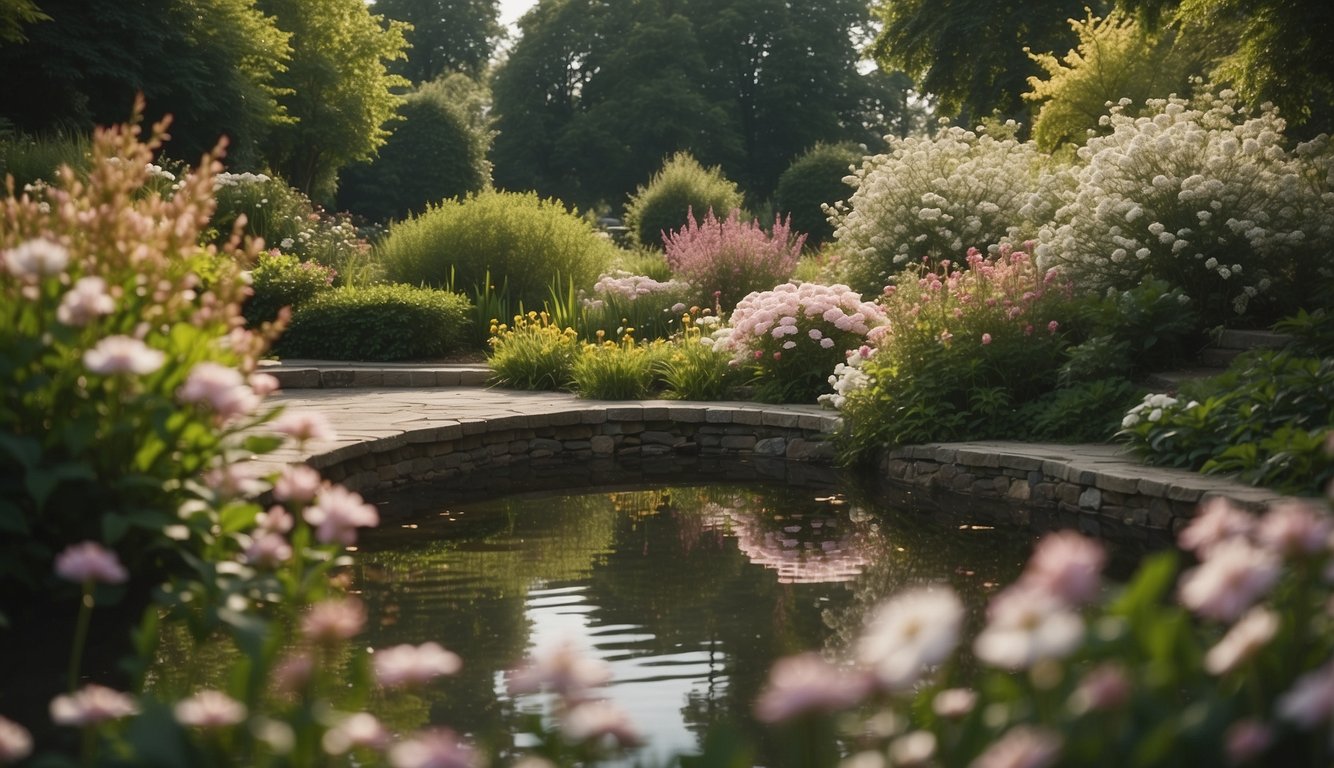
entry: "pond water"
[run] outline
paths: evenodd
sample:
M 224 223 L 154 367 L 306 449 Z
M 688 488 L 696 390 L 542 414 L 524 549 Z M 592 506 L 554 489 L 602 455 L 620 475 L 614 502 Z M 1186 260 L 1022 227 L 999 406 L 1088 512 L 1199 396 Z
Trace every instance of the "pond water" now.
M 1032 532 L 944 522 L 940 517 L 869 507 L 826 489 L 774 484 L 715 484 L 697 487 L 652 482 L 634 489 L 562 491 L 461 503 L 443 502 L 399 516 L 388 501 L 385 525 L 362 535 L 350 587 L 367 603 L 371 628 L 365 640 L 372 648 L 434 640 L 464 657 L 464 670 L 408 702 L 391 720 L 399 728 L 436 724 L 479 735 L 513 733 L 524 713 L 547 712 L 550 702 L 539 696 L 509 696 L 505 676 L 535 650 L 568 640 L 609 664 L 614 675 L 604 694 L 625 709 L 650 742 L 641 757 L 658 763 L 670 754 L 694 752 L 711 723 L 727 720 L 763 739 L 749 712 L 772 662 L 781 656 L 812 649 L 843 656 L 871 606 L 907 585 L 936 581 L 953 584 L 978 619 L 987 594 L 1017 576 L 1035 538 Z

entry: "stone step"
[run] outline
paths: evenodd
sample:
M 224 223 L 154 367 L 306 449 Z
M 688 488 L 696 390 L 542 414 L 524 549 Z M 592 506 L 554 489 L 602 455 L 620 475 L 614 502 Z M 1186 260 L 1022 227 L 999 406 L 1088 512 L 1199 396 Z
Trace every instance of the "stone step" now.
M 357 388 L 484 387 L 489 383 L 492 373 L 487 366 L 411 367 L 375 367 L 362 364 L 354 367 L 328 366 L 278 366 L 262 369 L 278 379 L 280 387 L 285 390 L 320 388 Z
M 1228 329 L 1222 331 L 1216 344 L 1216 348 L 1234 350 L 1267 349 L 1281 349 L 1293 340 L 1290 335 L 1260 330 L 1244 330 Z

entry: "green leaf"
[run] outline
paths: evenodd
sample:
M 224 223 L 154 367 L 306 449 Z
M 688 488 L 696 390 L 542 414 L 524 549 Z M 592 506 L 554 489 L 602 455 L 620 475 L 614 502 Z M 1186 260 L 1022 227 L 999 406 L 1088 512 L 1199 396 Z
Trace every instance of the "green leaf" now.
M 25 536 L 30 533 L 30 528 L 21 508 L 8 500 L 0 499 L 0 532 L 16 534 Z
M 283 437 L 270 435 L 252 435 L 245 438 L 241 445 L 244 450 L 256 454 L 267 454 L 272 452 L 282 446 L 284 441 Z
M 96 477 L 91 467 L 83 463 L 68 462 L 49 467 L 30 467 L 26 475 L 25 481 L 29 494 L 34 501 L 36 509 L 42 510 L 51 495 L 61 483 L 69 481 L 93 481 Z

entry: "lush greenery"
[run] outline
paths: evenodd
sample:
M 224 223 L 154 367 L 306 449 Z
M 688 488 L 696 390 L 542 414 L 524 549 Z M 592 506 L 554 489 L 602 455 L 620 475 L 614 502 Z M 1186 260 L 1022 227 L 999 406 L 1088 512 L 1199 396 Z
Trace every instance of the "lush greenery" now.
M 527 308 L 540 308 L 549 299 L 552 286 L 571 281 L 578 285 L 590 285 L 611 262 L 616 249 L 584 220 L 571 213 L 559 201 L 545 200 L 531 193 L 482 192 L 462 200 L 448 201 L 429 207 L 425 213 L 393 224 L 378 252 L 390 278 L 399 282 L 436 287 L 453 286 L 476 295 L 492 283 L 504 279 L 509 297 Z
M 248 326 L 254 328 L 263 323 L 275 321 L 284 307 L 295 309 L 333 286 L 335 275 L 334 271 L 315 262 L 304 262 L 295 256 L 281 253 L 265 253 L 260 255 L 254 268 L 250 271 L 252 295 L 247 298 L 243 306 L 243 314 Z
M 833 227 L 829 222 L 825 207 L 847 199 L 854 190 L 845 180 L 862 161 L 864 150 L 858 145 L 843 143 L 839 144 L 818 144 L 797 157 L 779 178 L 774 195 L 774 208 L 778 214 L 789 216 L 793 230 L 807 235 L 806 246 L 815 249 L 833 237 Z
M 374 11 L 384 17 L 408 23 L 412 28 L 405 33 L 409 46 L 405 60 L 395 65 L 393 69 L 414 83 L 425 83 L 452 73 L 462 73 L 473 78 L 482 75 L 493 52 L 495 43 L 502 33 L 499 23 L 499 0 L 375 0 Z
M 403 285 L 386 284 L 360 287 L 347 286 L 319 294 L 297 308 L 287 329 L 277 345 L 277 351 L 286 356 L 321 359 L 386 361 L 437 358 L 459 350 L 467 339 L 471 307 L 466 297 L 448 292 Z
M 648 247 L 660 247 L 672 233 L 685 226 L 692 216 L 701 217 L 708 214 L 725 215 L 742 205 L 742 196 L 735 184 L 726 179 L 719 168 L 706 169 L 687 153 L 678 153 L 666 161 L 647 184 L 639 188 L 626 206 L 625 221 L 638 243 Z
M 475 88 L 466 78 L 456 75 L 449 80 L 424 84 L 407 96 L 398 109 L 398 119 L 392 132 L 371 162 L 349 166 L 339 178 L 338 205 L 352 213 L 382 222 L 422 213 L 428 205 L 478 192 L 490 184 L 490 166 L 485 157 L 491 136 L 484 122 L 468 111 L 468 91 Z

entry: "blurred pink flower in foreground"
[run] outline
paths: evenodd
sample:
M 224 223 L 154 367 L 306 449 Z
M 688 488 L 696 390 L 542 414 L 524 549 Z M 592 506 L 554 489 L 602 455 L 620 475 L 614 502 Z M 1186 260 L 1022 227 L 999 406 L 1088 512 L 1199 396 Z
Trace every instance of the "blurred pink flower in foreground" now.
M 56 313 L 57 320 L 64 325 L 79 327 L 86 325 L 98 316 L 109 314 L 115 310 L 115 300 L 107 293 L 105 279 L 95 276 L 88 276 L 78 279 L 71 289 L 63 296 Z
M 56 696 L 50 703 L 51 718 L 56 724 L 81 727 L 126 717 L 138 713 L 138 708 L 134 700 L 126 694 L 95 684 L 90 684 L 72 694 Z
M 619 747 L 631 747 L 643 743 L 640 735 L 624 711 L 609 701 L 598 700 L 582 702 L 565 712 L 561 720 L 561 729 L 566 738 L 576 743 L 599 742 L 606 740 L 614 741 Z
M 349 639 L 360 633 L 364 627 L 366 619 L 365 609 L 360 601 L 355 599 L 334 599 L 316 603 L 301 621 L 302 634 L 311 640 L 318 642 L 335 642 Z
M 1020 580 L 1026 585 L 1056 596 L 1070 606 L 1078 606 L 1097 598 L 1101 585 L 1101 573 L 1106 561 L 1106 550 L 1100 543 L 1072 531 L 1063 531 L 1045 536 L 1037 545 Z
M 1273 739 L 1273 728 L 1255 719 L 1244 719 L 1236 722 L 1229 728 L 1225 736 L 1225 750 L 1230 764 L 1239 765 L 1250 762 L 1267 750 Z
M 998 741 L 992 744 L 970 764 L 970 768 L 1045 768 L 1055 763 L 1060 756 L 1061 738 L 1051 731 L 1025 726 L 1018 726 L 1010 730 Z
M 977 702 L 977 692 L 967 688 L 953 688 L 943 690 L 936 694 L 932 702 L 932 711 L 940 717 L 951 719 L 959 719 L 971 712 Z
M 379 720 L 369 713 L 359 712 L 345 717 L 326 732 L 322 738 L 322 747 L 328 755 L 342 755 L 354 748 L 369 748 L 378 750 L 384 747 L 388 739 L 388 733 Z
M 1114 709 L 1119 707 L 1128 701 L 1131 694 L 1131 683 L 1122 667 L 1116 663 L 1108 662 L 1100 665 L 1085 675 L 1071 698 L 1070 707 L 1077 714 Z
M 287 436 L 302 442 L 309 440 L 322 440 L 331 441 L 337 439 L 336 433 L 329 421 L 323 414 L 316 412 L 294 412 L 288 411 L 279 416 L 269 427 L 275 433 Z
M 1256 518 L 1225 497 L 1213 497 L 1202 503 L 1197 514 L 1178 536 L 1178 545 L 1183 549 L 1193 551 L 1202 556 L 1212 547 L 1224 541 L 1237 537 L 1247 536 L 1256 526 Z
M 1322 723 L 1329 722 L 1334 714 L 1334 662 L 1329 662 L 1324 666 L 1300 677 L 1291 689 L 1280 697 L 1277 703 L 1278 714 L 1281 718 L 1307 729 L 1311 729 Z
M 1270 552 L 1260 549 L 1241 539 L 1230 539 L 1214 546 L 1208 550 L 1203 563 L 1183 574 L 1179 589 L 1179 599 L 1187 608 L 1204 617 L 1221 621 L 1233 621 L 1274 586 L 1280 575 L 1280 560 Z
M 114 552 L 93 541 L 86 541 L 71 545 L 56 556 L 55 563 L 55 572 L 63 579 L 77 583 L 94 582 L 110 584 L 119 584 L 128 580 L 128 574 Z
M 84 367 L 93 373 L 101 375 L 131 374 L 146 375 L 160 369 L 165 361 L 165 354 L 159 350 L 151 348 L 140 340 L 122 335 L 105 337 L 93 347 L 85 352 L 82 358 Z
M 545 688 L 569 700 L 576 701 L 585 697 L 589 689 L 602 685 L 611 679 L 611 668 L 600 660 L 590 659 L 577 649 L 571 640 L 566 639 L 531 657 L 525 666 L 509 673 L 507 687 L 511 694 L 526 694 L 539 692 Z
M 1261 519 L 1256 536 L 1263 545 L 1281 555 L 1292 556 L 1302 556 L 1316 554 L 1325 550 L 1334 524 L 1329 514 L 1313 504 L 1301 501 L 1289 501 L 1272 505 Z
M 40 277 L 58 274 L 66 268 L 70 259 L 69 254 L 65 247 L 51 240 L 44 238 L 37 238 L 26 242 L 4 252 L 3 259 L 5 265 L 15 275 L 21 277 Z
M 231 367 L 212 362 L 200 362 L 192 368 L 185 382 L 177 391 L 177 399 L 184 403 L 207 404 L 222 421 L 254 413 L 260 405 L 260 398 L 247 383 L 240 372 Z
M 409 686 L 423 684 L 440 676 L 451 675 L 459 671 L 462 665 L 460 657 L 434 642 L 428 642 L 418 646 L 404 644 L 376 651 L 373 656 L 373 664 L 377 681 L 384 687 Z
M 356 527 L 373 527 L 379 524 L 379 515 L 374 506 L 366 503 L 360 495 L 341 486 L 331 486 L 321 491 L 314 504 L 304 510 L 304 519 L 316 528 L 316 540 L 326 544 L 336 542 L 349 546 L 356 542 Z
M 1055 596 L 1048 592 L 1026 587 L 1021 583 L 1006 589 L 994 598 L 988 608 L 988 624 L 975 640 L 974 651 L 979 659 L 990 665 L 1011 670 L 1025 669 L 1041 661 L 1064 657 L 1076 649 L 1082 640 L 1084 629 L 1082 619 Z
M 456 733 L 447 729 L 437 729 L 423 732 L 392 747 L 389 752 L 389 760 L 393 768 L 470 768 L 481 764 L 474 750 L 460 739 Z
M 305 503 L 313 500 L 320 491 L 323 485 L 323 480 L 318 471 L 306 465 L 287 465 L 274 485 L 273 492 L 274 498 L 279 501 L 290 501 Z
M 3 717 L 0 717 L 0 764 L 7 764 L 19 761 L 28 756 L 32 750 L 32 738 L 30 733 L 20 725 Z
M 245 720 L 247 716 L 246 706 L 217 690 L 202 690 L 190 697 L 177 702 L 173 708 L 175 719 L 183 725 L 204 728 L 217 728 L 235 725 Z
M 918 680 L 929 666 L 941 663 L 952 653 L 958 642 L 964 613 L 962 604 L 956 594 L 946 586 L 911 589 L 900 593 L 880 605 L 858 642 L 856 651 L 858 660 L 869 668 L 880 684 L 889 690 L 899 690 L 909 687 Z
M 781 659 L 771 668 L 767 685 L 758 697 L 755 708 L 757 718 L 768 723 L 782 722 L 809 713 L 831 713 L 849 708 L 858 703 L 867 694 L 868 680 L 864 676 L 852 674 L 831 664 L 815 653 L 810 652 Z
M 1262 607 L 1257 607 L 1252 609 L 1228 631 L 1226 635 L 1208 651 L 1204 659 L 1204 667 L 1210 674 L 1221 675 L 1231 671 L 1254 656 L 1276 635 L 1280 625 L 1280 619 L 1274 612 Z

